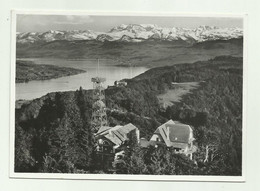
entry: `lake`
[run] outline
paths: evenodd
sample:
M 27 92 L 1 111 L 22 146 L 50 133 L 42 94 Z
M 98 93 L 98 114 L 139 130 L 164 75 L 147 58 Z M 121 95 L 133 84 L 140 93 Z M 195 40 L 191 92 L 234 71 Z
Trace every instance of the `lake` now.
M 105 87 L 113 85 L 114 81 L 123 79 L 128 78 L 132 78 L 148 70 L 148 68 L 144 67 L 132 67 L 116 66 L 112 60 L 99 60 L 99 68 L 96 60 L 74 60 L 52 59 L 42 59 L 39 58 L 35 59 L 20 59 L 23 60 L 27 60 L 34 61 L 35 64 L 46 64 L 59 66 L 64 67 L 70 67 L 84 70 L 87 72 L 76 75 L 63 77 L 55 79 L 38 81 L 30 81 L 26 83 L 16 83 L 16 100 L 22 99 L 29 100 L 33 99 L 38 98 L 50 92 L 78 90 L 80 86 L 84 89 L 92 89 L 93 85 L 90 78 L 98 76 L 106 78 L 106 82 L 104 84 Z

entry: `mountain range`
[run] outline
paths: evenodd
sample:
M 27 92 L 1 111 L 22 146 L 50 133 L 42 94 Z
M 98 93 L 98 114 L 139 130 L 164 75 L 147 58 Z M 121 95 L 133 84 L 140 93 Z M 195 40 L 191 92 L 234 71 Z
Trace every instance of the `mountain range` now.
M 131 42 L 156 41 L 154 40 L 165 41 L 183 41 L 191 43 L 219 40 L 225 40 L 243 38 L 243 30 L 239 28 L 221 28 L 213 26 L 200 26 L 196 28 L 183 28 L 177 27 L 169 28 L 165 28 L 152 24 L 130 24 L 128 25 L 122 24 L 106 32 L 97 32 L 89 30 L 75 30 L 69 31 L 51 30 L 44 32 L 27 32 L 23 33 L 17 32 L 16 36 L 18 44 L 28 44 L 40 42 L 50 42 L 58 40 L 72 41 L 81 40 L 94 40 L 103 42 L 108 41 Z

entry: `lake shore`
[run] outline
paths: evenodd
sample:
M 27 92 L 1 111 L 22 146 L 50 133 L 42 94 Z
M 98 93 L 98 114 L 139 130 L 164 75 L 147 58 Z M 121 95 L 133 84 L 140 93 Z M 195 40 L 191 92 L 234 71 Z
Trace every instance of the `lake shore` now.
M 35 64 L 35 63 L 31 61 L 17 60 L 16 63 L 16 83 L 21 83 L 28 82 L 34 80 L 48 80 L 62 77 L 66 76 L 77 75 L 75 74 L 85 73 L 86 71 L 84 70 L 66 67 L 55 66 L 53 65 L 39 64 Z
M 106 78 L 106 83 L 105 81 L 104 87 L 114 85 L 114 82 L 123 79 L 130 79 L 148 70 L 148 68 L 144 67 L 123 67 L 112 65 L 113 63 L 109 60 L 101 60 L 98 68 L 97 60 L 78 60 L 54 59 L 36 58 L 32 59 L 26 58 L 22 61 L 26 61 L 34 63 L 38 68 L 38 66 L 47 65 L 53 67 L 65 68 L 66 73 L 68 68 L 73 68 L 69 70 L 69 72 L 77 70 L 83 71 L 85 72 L 74 75 L 65 75 L 65 72 L 62 72 L 63 76 L 57 74 L 58 78 L 55 75 L 53 79 L 40 80 L 36 80 L 28 81 L 28 83 L 15 83 L 16 93 L 16 100 L 30 100 L 41 97 L 50 92 L 76 91 L 80 86 L 84 89 L 92 89 L 93 87 L 91 80 L 92 77 L 96 77 L 98 75 Z M 25 75 L 28 75 L 32 72 L 27 70 Z

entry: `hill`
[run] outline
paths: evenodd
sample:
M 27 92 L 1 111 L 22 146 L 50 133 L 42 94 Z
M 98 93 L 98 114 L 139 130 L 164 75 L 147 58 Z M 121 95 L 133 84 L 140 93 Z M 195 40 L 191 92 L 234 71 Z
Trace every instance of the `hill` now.
M 16 83 L 27 82 L 33 80 L 45 80 L 62 77 L 65 76 L 74 75 L 85 72 L 87 71 L 71 68 L 65 67 L 61 67 L 50 65 L 39 64 L 35 64 L 31 61 L 25 61 L 20 60 L 16 61 Z
M 171 155 L 175 165 L 166 167 L 172 169 L 171 174 L 221 175 L 241 175 L 242 165 L 242 95 L 243 69 L 242 58 L 223 56 L 205 61 L 201 61 L 190 64 L 182 64 L 151 69 L 139 76 L 127 80 L 128 84 L 126 87 L 111 87 L 106 90 L 106 100 L 109 125 L 132 123 L 140 129 L 141 137 L 150 138 L 155 129 L 162 123 L 170 119 L 192 125 L 198 149 L 194 156 L 197 165 L 191 164 L 179 156 Z M 93 156 L 93 135 L 90 130 L 91 106 L 93 101 L 91 97 L 91 90 L 84 90 L 80 89 L 75 92 L 55 92 L 23 104 L 20 109 L 16 109 L 15 134 L 15 172 L 52 172 L 75 173 L 100 173 L 96 170 L 105 170 L 96 168 Z M 199 84 L 196 88 L 191 89 L 189 94 L 183 94 L 180 100 L 165 109 L 161 107 L 157 96 L 165 93 L 176 88 L 175 84 L 184 82 L 195 82 Z M 129 157 L 139 162 L 131 161 L 131 172 L 129 168 L 123 173 L 143 173 L 133 169 L 150 169 L 144 173 L 153 173 L 156 168 L 144 163 L 140 156 L 147 156 L 148 151 L 139 148 Z M 208 162 L 202 162 L 205 158 L 205 151 L 206 147 L 215 147 Z M 163 159 L 168 151 L 155 153 Z M 168 173 L 170 171 L 160 171 L 155 173 Z
M 52 58 L 75 59 L 95 59 L 99 58 L 106 59 L 111 59 L 119 65 L 124 65 L 156 67 L 184 63 L 190 63 L 207 60 L 222 55 L 229 55 L 237 57 L 243 56 L 243 38 L 238 39 L 222 40 L 218 40 L 195 43 L 190 43 L 183 40 L 179 40 L 174 42 L 166 41 L 158 41 L 130 42 L 122 42 L 114 41 L 110 42 L 108 41 L 102 42 L 94 40 L 79 40 L 75 41 L 59 40 L 29 44 L 17 44 L 16 53 L 17 58 Z

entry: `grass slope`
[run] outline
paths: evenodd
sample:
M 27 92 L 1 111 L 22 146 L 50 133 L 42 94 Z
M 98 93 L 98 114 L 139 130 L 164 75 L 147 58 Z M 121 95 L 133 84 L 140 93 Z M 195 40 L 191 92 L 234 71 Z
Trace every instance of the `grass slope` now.
M 187 94 L 191 93 L 191 90 L 195 89 L 199 87 L 199 82 L 188 82 L 184 83 L 173 83 L 172 86 L 173 88 L 169 90 L 162 94 L 159 94 L 157 97 L 160 103 L 163 108 L 168 108 L 166 107 L 171 106 L 176 102 L 180 102 L 182 97 Z

